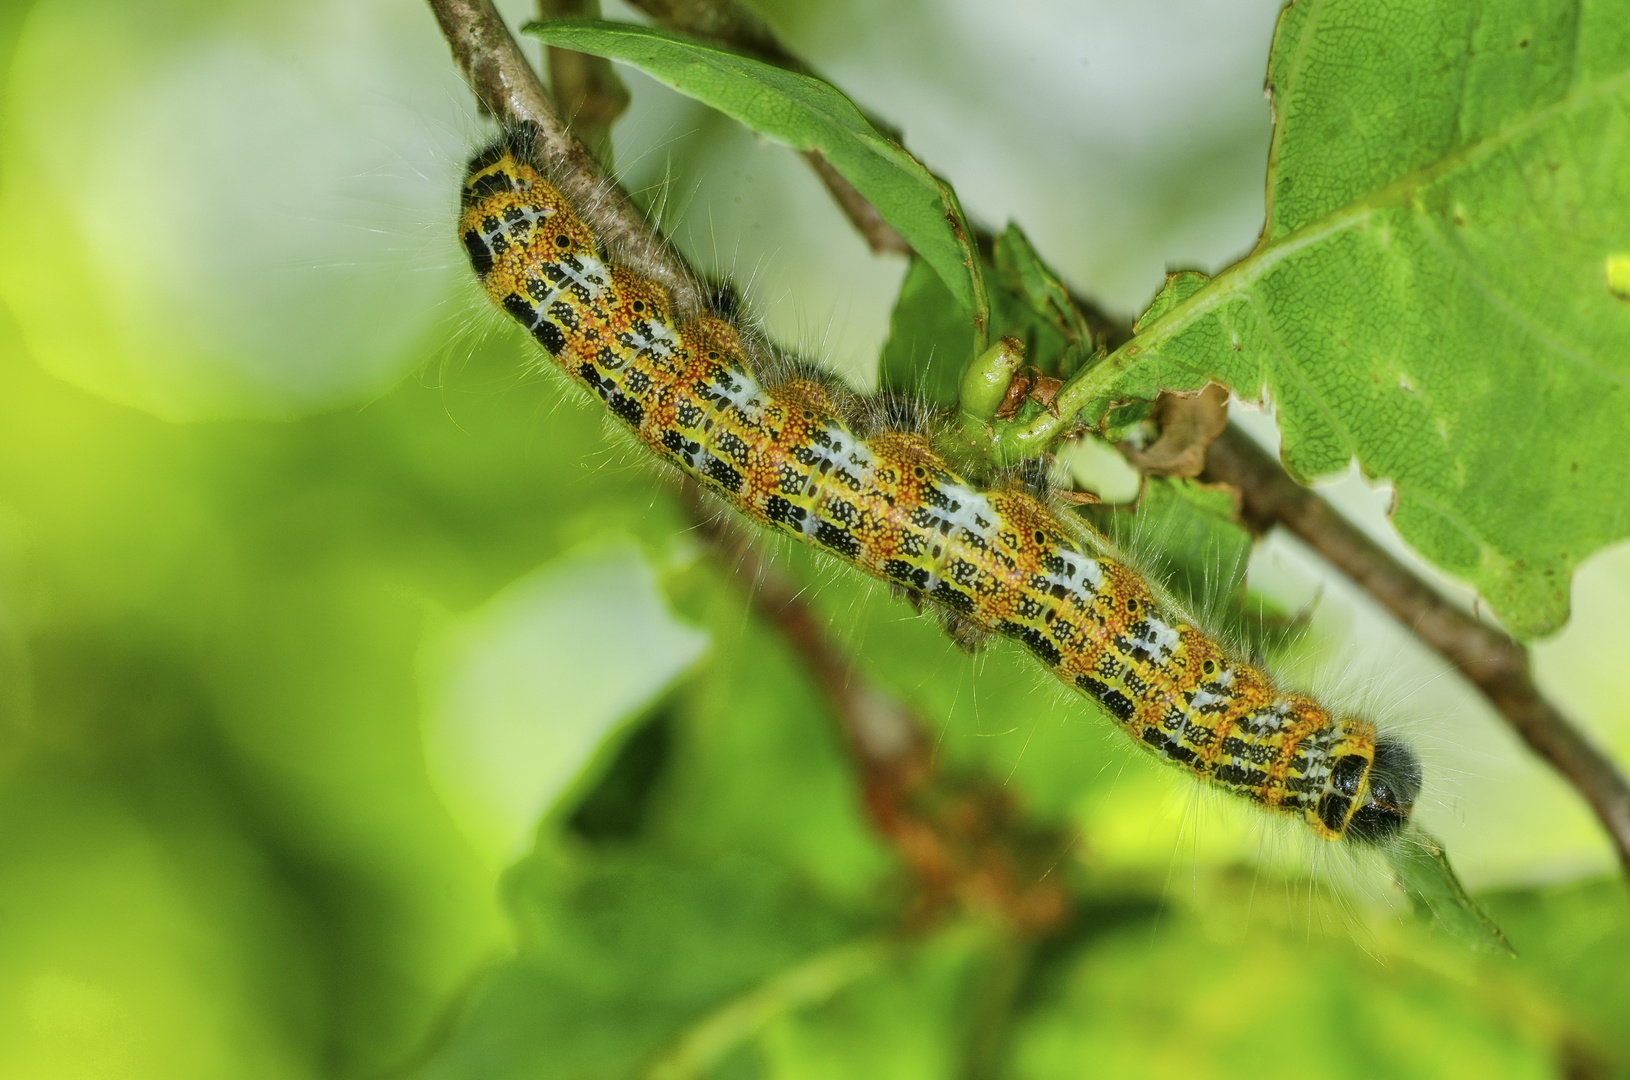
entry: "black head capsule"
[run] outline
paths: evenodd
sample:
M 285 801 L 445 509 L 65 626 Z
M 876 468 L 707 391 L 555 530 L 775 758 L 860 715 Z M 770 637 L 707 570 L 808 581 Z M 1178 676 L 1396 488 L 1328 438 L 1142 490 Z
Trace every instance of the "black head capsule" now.
M 1370 772 L 1368 789 L 1360 806 L 1349 823 L 1344 835 L 1358 843 L 1381 844 L 1397 835 L 1408 822 L 1420 788 L 1422 772 L 1419 760 L 1406 743 L 1390 738 L 1381 738 L 1376 741 L 1374 760 Z

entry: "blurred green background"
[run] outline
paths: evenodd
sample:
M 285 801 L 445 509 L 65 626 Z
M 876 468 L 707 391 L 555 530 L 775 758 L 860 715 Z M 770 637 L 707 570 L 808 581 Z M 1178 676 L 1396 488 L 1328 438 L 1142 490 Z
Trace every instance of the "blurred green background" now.
M 1154 765 L 1004 647 L 971 662 L 886 594 L 793 550 L 775 552 L 872 678 L 929 718 L 942 760 L 1004 787 L 1033 819 L 1080 830 L 1067 866 L 1079 909 L 1063 935 L 1035 944 L 972 916 L 895 942 L 906 877 L 861 814 L 854 776 L 807 672 L 749 608 L 742 582 L 697 543 L 671 490 L 583 403 L 532 371 L 533 348 L 481 304 L 451 237 L 454 184 L 483 128 L 423 5 L 384 1 L 13 0 L 0 10 L 5 89 L 0 146 L 0 1075 L 7 1077 L 617 1076 L 636 1072 L 697 1031 L 715 1040 L 664 1075 L 893 1076 L 1630 1076 L 1630 900 L 1592 819 L 1451 674 L 1295 543 L 1274 536 L 1251 556 L 1251 587 L 1283 609 L 1312 611 L 1297 661 L 1308 677 L 1353 680 L 1426 750 L 1432 783 L 1422 813 L 1523 954 L 1515 961 L 1466 955 L 1414 925 L 1369 867 L 1320 867 L 1339 887 L 1308 886 L 1306 846 Z M 1260 224 L 1269 117 L 1260 93 L 1275 0 L 985 4 L 790 0 L 762 6 L 783 37 L 955 184 L 971 216 L 991 226 L 1016 218 L 1054 265 L 1116 312 L 1135 313 L 1172 264 L 1215 270 L 1248 249 Z M 615 131 L 619 166 L 699 266 L 733 273 L 772 332 L 867 385 L 904 263 L 871 257 L 800 160 L 632 74 L 633 109 Z M 1618 685 L 1630 633 L 1630 549 L 1596 556 L 1574 582 L 1574 622 L 1534 650 L 1541 685 L 1582 724 L 1630 762 L 1630 707 Z M 1329 497 L 1390 545 L 1386 495 L 1353 476 L 1327 482 Z M 1270 440 L 1269 417 L 1241 414 Z

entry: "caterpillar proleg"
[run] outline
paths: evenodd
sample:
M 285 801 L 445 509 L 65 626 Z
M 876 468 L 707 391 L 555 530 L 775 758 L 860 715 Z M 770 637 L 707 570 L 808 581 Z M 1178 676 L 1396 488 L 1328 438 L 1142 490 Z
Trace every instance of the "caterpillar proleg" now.
M 1326 841 L 1385 842 L 1408 824 L 1422 774 L 1414 751 L 1361 718 L 1339 715 L 1309 696 L 1280 688 L 1264 671 L 1212 639 L 1163 592 L 1113 557 L 1108 541 L 1019 486 L 982 487 L 961 477 L 922 434 L 898 430 L 865 431 L 831 388 L 805 373 L 772 380 L 726 314 L 676 320 L 668 291 L 612 260 L 581 214 L 544 178 L 525 128 L 514 128 L 472 160 L 462 190 L 459 235 L 488 298 L 524 326 L 568 377 L 588 387 L 641 443 L 765 527 L 815 546 L 947 613 L 951 623 L 1015 639 L 1065 684 L 1087 695 L 1139 744 L 1201 780 L 1306 823 Z

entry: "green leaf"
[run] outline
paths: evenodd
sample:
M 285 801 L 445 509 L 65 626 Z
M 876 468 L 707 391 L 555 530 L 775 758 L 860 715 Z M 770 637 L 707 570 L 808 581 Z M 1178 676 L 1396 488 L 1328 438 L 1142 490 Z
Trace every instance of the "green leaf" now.
M 1201 291 L 1211 279 L 1207 275 L 1194 271 L 1177 271 L 1167 275 L 1164 285 L 1134 324 L 1134 334 L 1140 333 L 1149 325 L 1159 320 L 1181 304 Z
M 942 408 L 956 402 L 960 373 L 975 352 L 974 334 L 967 321 L 957 315 L 949 289 L 924 259 L 912 259 L 890 317 L 890 333 L 880 354 L 879 389 Z
M 511 879 L 511 901 L 523 936 L 518 957 L 494 970 L 476 990 L 423 1077 L 611 1078 L 635 1075 L 640 1064 L 665 1057 L 677 1063 L 720 1050 L 720 1040 L 764 1024 L 771 1004 L 794 1008 L 865 974 L 882 954 L 862 947 L 831 954 L 853 935 L 849 920 L 771 863 L 737 856 L 711 860 L 703 867 L 643 849 L 601 851 L 584 860 L 545 846 L 518 867 Z M 741 999 L 757 992 L 758 1012 Z
M 1410 941 L 1411 950 L 1371 958 L 1352 945 L 1338 924 L 1325 933 L 1306 915 L 1307 894 L 1280 907 L 1272 893 L 1245 881 L 1237 896 L 1204 893 L 1211 910 L 1183 919 L 1163 911 L 1157 932 L 1148 921 L 1125 918 L 1091 930 L 1083 947 L 1061 949 L 1029 992 L 1034 1004 L 1015 1026 L 1010 1067 L 1001 1074 L 1021 1080 L 1072 1080 L 1081 1076 L 1250 1077 L 1254 1080 L 1292 1080 L 1313 1075 L 1333 1080 L 1459 1076 L 1521 1079 L 1555 1074 L 1555 1040 L 1544 1023 L 1486 984 L 1471 993 L 1450 958 L 1422 963 L 1422 941 Z
M 688 37 L 628 24 L 587 20 L 562 20 L 524 25 L 523 31 L 551 45 L 629 63 L 667 86 L 724 112 L 759 134 L 800 151 L 819 151 L 937 272 L 981 339 L 989 326 L 989 305 L 971 232 L 953 191 L 894 141 L 877 130 L 845 95 L 827 83 L 748 58 Z
M 1287 465 L 1301 478 L 1340 471 L 1356 456 L 1367 475 L 1390 477 L 1397 491 L 1396 524 L 1406 539 L 1431 561 L 1473 583 L 1511 629 L 1524 636 L 1546 633 L 1566 620 L 1568 574 L 1588 554 L 1630 532 L 1622 507 L 1630 485 L 1630 455 L 1600 451 L 1623 443 L 1630 427 L 1630 304 L 1613 292 L 1614 268 L 1630 249 L 1630 27 L 1618 2 L 1430 0 L 1402 6 L 1378 0 L 1301 0 L 1281 13 L 1268 76 L 1277 123 L 1269 168 L 1269 220 L 1256 250 L 1214 279 L 1176 278 L 1141 321 L 1136 337 L 1064 389 L 1062 404 L 1094 423 L 1114 400 L 1222 381 L 1244 398 L 1268 393 L 1277 405 Z M 1054 422 L 1040 418 L 1008 441 L 1028 450 Z
M 1009 223 L 1007 228 L 994 242 L 994 260 L 1002 283 L 1025 301 L 1037 316 L 1047 321 L 1069 342 L 1083 344 L 1090 342 L 1091 334 L 1084 318 L 1059 277 L 1041 261 L 1028 239 L 1016 223 Z
M 1456 876 L 1441 845 L 1427 834 L 1415 828 L 1387 853 L 1395 878 L 1408 895 L 1418 914 L 1431 917 L 1451 938 L 1477 951 L 1501 952 L 1514 956 L 1515 952 L 1496 923 L 1476 905 Z

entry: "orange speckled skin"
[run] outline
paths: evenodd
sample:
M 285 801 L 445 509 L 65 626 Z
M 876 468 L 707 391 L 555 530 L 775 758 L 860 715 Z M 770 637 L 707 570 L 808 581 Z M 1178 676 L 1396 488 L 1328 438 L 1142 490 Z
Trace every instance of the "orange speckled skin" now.
M 732 325 L 711 315 L 676 325 L 664 289 L 606 261 L 589 227 L 526 159 L 522 141 L 502 141 L 473 160 L 463 191 L 459 233 L 490 299 L 526 326 L 567 375 L 589 387 L 647 447 L 717 492 L 755 521 L 819 547 L 986 630 L 1018 640 L 1065 683 L 1086 693 L 1139 743 L 1204 780 L 1271 808 L 1302 816 L 1320 837 L 1373 839 L 1397 829 L 1414 797 L 1397 798 L 1371 779 L 1378 743 L 1372 724 L 1335 717 L 1311 698 L 1278 690 L 1261 670 L 1227 653 L 1158 598 L 1136 572 L 1084 548 L 1048 506 L 1020 489 L 982 490 L 956 475 L 921 436 L 890 431 L 862 439 L 842 422 L 826 388 L 803 378 L 765 387 L 751 370 Z M 1376 805 L 1394 816 L 1376 826 Z

